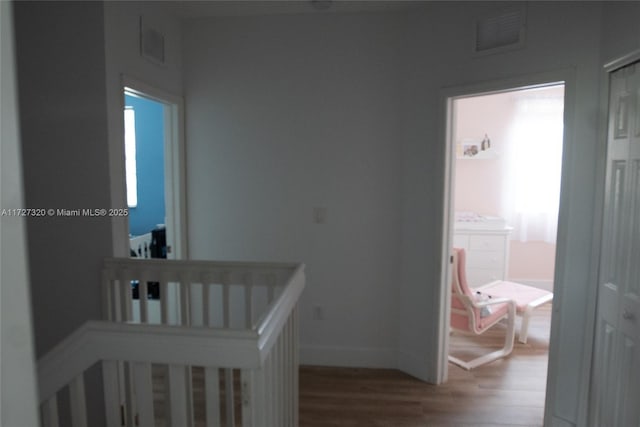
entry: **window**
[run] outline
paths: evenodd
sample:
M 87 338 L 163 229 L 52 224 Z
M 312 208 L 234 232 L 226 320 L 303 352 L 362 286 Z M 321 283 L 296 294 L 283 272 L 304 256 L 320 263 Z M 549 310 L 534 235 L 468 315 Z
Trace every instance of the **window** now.
M 515 112 L 509 136 L 513 143 L 507 152 L 508 162 L 507 185 L 512 188 L 505 202 L 505 216 L 514 228 L 514 236 L 521 241 L 538 240 L 554 243 L 557 231 L 557 220 L 559 207 L 562 155 L 564 94 L 563 87 L 558 87 L 552 95 L 547 92 L 532 90 L 528 94 L 517 99 Z

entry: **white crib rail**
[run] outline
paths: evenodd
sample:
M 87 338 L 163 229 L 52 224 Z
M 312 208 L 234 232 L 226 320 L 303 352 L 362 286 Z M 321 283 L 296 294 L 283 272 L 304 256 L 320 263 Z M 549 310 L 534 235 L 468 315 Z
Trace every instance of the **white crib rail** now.
M 38 364 L 43 426 L 59 426 L 61 414 L 70 414 L 70 426 L 77 427 L 91 425 L 91 414 L 87 414 L 84 387 L 84 372 L 99 362 L 102 367 L 107 426 L 175 426 L 276 427 L 297 425 L 298 351 L 297 301 L 304 287 L 304 266 L 291 264 L 225 263 L 198 261 L 183 261 L 110 259 L 105 262 L 103 278 L 106 298 L 105 312 L 111 321 L 88 322 L 49 352 Z M 169 324 L 149 324 L 149 315 L 153 310 L 143 292 L 147 282 L 160 282 L 160 319 Z M 141 290 L 137 318 L 131 296 L 131 280 L 139 280 Z M 158 399 L 154 372 L 163 371 L 164 397 Z M 61 407 L 60 391 L 68 389 L 69 408 Z M 177 317 L 171 318 L 171 304 L 178 304 Z M 172 289 L 175 301 L 161 302 L 171 296 Z

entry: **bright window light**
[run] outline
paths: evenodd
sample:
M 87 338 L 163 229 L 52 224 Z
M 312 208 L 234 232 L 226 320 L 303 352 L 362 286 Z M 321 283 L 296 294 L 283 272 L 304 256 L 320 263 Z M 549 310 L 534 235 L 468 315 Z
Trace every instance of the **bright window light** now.
M 514 227 L 514 235 L 521 241 L 537 240 L 555 243 L 559 204 L 562 158 L 564 94 L 562 89 L 555 93 L 546 95 L 538 95 L 535 91 L 517 101 L 509 137 L 515 142 L 508 152 L 508 168 L 507 183 L 512 187 L 512 197 L 508 197 L 509 212 L 505 215 Z
M 124 112 L 125 144 L 125 160 L 126 178 L 127 204 L 129 208 L 135 208 L 137 205 L 137 175 L 136 152 L 135 118 L 134 108 L 126 107 Z

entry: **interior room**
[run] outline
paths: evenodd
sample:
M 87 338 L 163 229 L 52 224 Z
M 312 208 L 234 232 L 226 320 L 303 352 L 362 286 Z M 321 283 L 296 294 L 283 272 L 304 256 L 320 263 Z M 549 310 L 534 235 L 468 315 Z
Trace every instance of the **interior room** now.
M 493 267 L 490 262 L 483 262 L 482 268 L 493 271 L 477 272 L 470 286 L 479 286 L 492 280 L 508 280 L 528 284 L 552 291 L 553 287 L 556 240 L 560 193 L 563 135 L 564 86 L 557 85 L 458 99 L 454 105 L 455 174 L 454 179 L 454 236 L 464 236 L 463 230 L 478 229 L 482 223 L 493 224 L 491 228 L 499 235 L 506 232 L 505 253 L 493 254 L 499 259 Z
M 450 170 L 446 100 L 463 93 L 489 93 L 506 88 L 564 81 L 564 144 L 562 154 L 557 227 L 525 231 L 487 200 L 457 190 L 454 211 L 504 218 L 513 227 L 507 277 L 554 289 L 544 406 L 536 408 L 536 425 L 586 426 L 606 378 L 625 378 L 625 365 L 611 362 L 605 376 L 595 349 L 603 342 L 598 311 L 600 248 L 607 176 L 607 115 L 610 71 L 637 60 L 640 49 L 639 2 L 559 1 L 559 2 L 412 1 L 181 2 L 181 1 L 2 1 L 3 206 L 53 209 L 54 215 L 28 218 L 2 217 L 3 360 L 11 360 L 26 375 L 13 409 L 35 412 L 29 416 L 86 418 L 96 427 L 118 425 L 121 412 L 133 426 L 137 416 L 153 418 L 151 360 L 180 367 L 166 370 L 166 377 L 184 391 L 190 385 L 186 365 L 210 368 L 195 383 L 225 385 L 220 397 L 244 390 L 251 398 L 236 406 L 244 425 L 267 414 L 267 426 L 296 425 L 298 366 L 392 370 L 412 382 L 442 391 L 450 409 L 462 378 L 447 366 L 450 210 L 446 207 Z M 176 293 L 184 302 L 174 325 L 128 325 L 130 303 L 119 298 L 138 272 L 132 268 L 129 219 L 119 214 L 92 217 L 55 215 L 58 209 L 105 209 L 127 208 L 126 160 L 124 151 L 124 87 L 131 81 L 174 100 L 171 195 L 176 237 L 166 236 L 176 253 L 176 270 L 169 271 L 170 260 L 142 260 L 141 286 L 195 280 Z M 456 173 L 470 175 L 508 155 L 501 130 L 488 128 L 484 119 L 477 128 L 459 131 L 462 158 L 456 160 Z M 231 305 L 250 307 L 233 327 L 191 329 L 194 305 L 204 311 L 214 294 L 227 295 Z M 444 422 L 437 400 L 409 402 L 415 423 Z M 622 103 L 619 138 L 632 138 L 635 91 Z M 126 373 L 147 393 L 133 393 L 124 387 L 119 363 L 141 363 Z M 500 153 L 495 159 L 464 158 L 474 145 Z M 198 409 L 231 418 L 235 407 L 203 404 Z M 164 412 L 180 421 L 193 415 L 186 409 Z M 250 303 L 259 297 L 270 311 L 260 314 Z M 33 339 L 9 339 L 5 327 Z M 490 410 L 501 406 L 497 399 L 482 401 Z M 638 388 L 619 392 L 637 401 Z M 530 150 L 545 160 L 550 148 Z M 516 401 L 510 413 L 517 414 L 526 404 Z M 230 365 L 206 365 L 212 356 Z M 71 406 L 88 391 L 85 406 Z M 491 28 L 511 29 L 493 38 Z M 5 351 L 18 350 L 19 356 L 5 359 Z M 187 404 L 185 393 L 172 401 Z
M 132 94 L 125 93 L 125 159 L 128 217 L 131 255 L 140 258 L 166 258 L 166 244 L 162 245 L 160 237 L 165 227 L 165 170 L 164 106 L 159 102 Z

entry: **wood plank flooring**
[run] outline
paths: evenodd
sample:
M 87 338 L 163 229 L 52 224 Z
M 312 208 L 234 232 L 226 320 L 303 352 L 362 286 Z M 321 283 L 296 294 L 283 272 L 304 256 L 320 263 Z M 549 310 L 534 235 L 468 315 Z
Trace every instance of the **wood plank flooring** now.
M 449 363 L 449 382 L 439 386 L 429 385 L 397 370 L 322 367 L 302 366 L 300 372 L 300 427 L 422 427 L 455 426 L 463 427 L 530 426 L 541 426 L 543 421 L 551 306 L 546 306 L 535 311 L 531 319 L 528 344 L 516 342 L 514 351 L 509 358 L 496 361 L 468 372 Z M 468 337 L 455 334 L 451 336 L 450 345 L 452 353 L 464 358 L 481 351 L 486 352 L 500 347 L 505 327 L 500 326 L 480 337 Z

